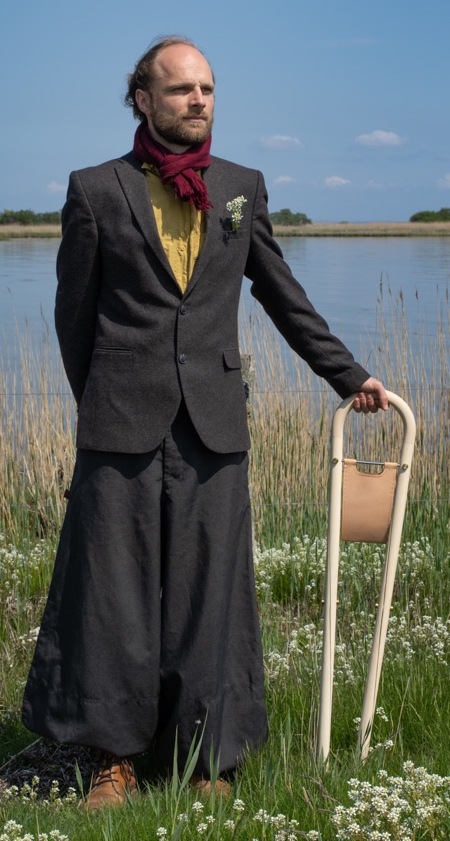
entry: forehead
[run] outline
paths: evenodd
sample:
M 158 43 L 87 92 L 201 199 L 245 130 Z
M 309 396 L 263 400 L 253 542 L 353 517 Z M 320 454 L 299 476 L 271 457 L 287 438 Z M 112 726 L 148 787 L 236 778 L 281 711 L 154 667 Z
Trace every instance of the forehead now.
M 213 83 L 213 76 L 209 64 L 203 55 L 196 49 L 188 45 L 180 44 L 176 44 L 165 48 L 156 58 L 154 64 L 154 80 L 157 82 L 166 83 L 174 80 L 201 81 L 209 83 Z

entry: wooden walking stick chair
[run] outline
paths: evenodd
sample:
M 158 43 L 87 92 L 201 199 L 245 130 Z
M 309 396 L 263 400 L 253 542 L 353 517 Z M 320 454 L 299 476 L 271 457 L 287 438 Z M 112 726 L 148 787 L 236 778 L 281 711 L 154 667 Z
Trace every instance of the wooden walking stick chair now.
M 339 554 L 340 540 L 387 543 L 384 568 L 358 738 L 358 747 L 364 760 L 368 754 L 375 710 L 399 551 L 415 437 L 415 420 L 410 408 L 401 398 L 391 392 L 387 392 L 390 405 L 400 414 L 405 429 L 399 463 L 367 462 L 343 458 L 343 428 L 345 419 L 353 404 L 355 394 L 343 401 L 335 412 L 332 427 L 327 560 L 321 687 L 317 752 L 320 760 L 326 762 L 329 756 L 331 725 Z M 358 464 L 370 469 L 374 464 L 380 472 L 359 472 Z

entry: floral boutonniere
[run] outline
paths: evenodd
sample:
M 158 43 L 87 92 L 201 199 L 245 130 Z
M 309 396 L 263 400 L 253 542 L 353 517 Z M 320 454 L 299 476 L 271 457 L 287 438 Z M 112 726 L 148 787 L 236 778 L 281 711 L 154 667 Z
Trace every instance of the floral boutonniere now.
M 245 197 L 241 195 L 228 202 L 226 205 L 226 209 L 231 213 L 232 228 L 233 232 L 238 230 L 243 217 L 243 213 L 242 208 L 247 201 Z

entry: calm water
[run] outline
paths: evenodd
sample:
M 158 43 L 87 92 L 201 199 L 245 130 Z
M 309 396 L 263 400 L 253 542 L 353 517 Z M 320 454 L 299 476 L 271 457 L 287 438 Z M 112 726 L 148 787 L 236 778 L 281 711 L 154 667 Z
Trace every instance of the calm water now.
M 377 339 L 376 312 L 382 278 L 384 301 L 403 295 L 408 332 L 413 333 L 421 324 L 421 332 L 435 333 L 440 301 L 444 301 L 450 278 L 450 238 L 399 239 L 308 238 L 285 238 L 279 242 L 296 278 L 304 285 L 313 304 L 327 320 L 333 332 L 341 337 L 357 357 L 361 338 Z M 53 309 L 56 284 L 55 262 L 59 239 L 38 240 L 14 240 L 0 242 L 0 349 L 3 354 L 12 346 L 16 323 L 21 331 L 27 324 L 40 336 L 43 316 L 54 338 Z M 244 281 L 243 301 L 245 306 L 245 318 L 250 317 L 254 305 L 248 281 Z

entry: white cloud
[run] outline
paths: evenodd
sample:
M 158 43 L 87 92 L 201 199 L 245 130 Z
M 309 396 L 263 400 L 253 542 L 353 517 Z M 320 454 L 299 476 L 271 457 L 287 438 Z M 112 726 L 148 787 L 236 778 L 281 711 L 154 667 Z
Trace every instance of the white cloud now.
M 401 145 L 404 141 L 397 133 L 380 130 L 376 130 L 368 134 L 361 134 L 355 138 L 355 143 L 365 146 L 396 146 Z
M 450 173 L 448 173 L 442 178 L 437 180 L 437 185 L 442 188 L 446 189 L 450 189 Z
M 349 180 L 338 176 L 331 176 L 324 179 L 324 183 L 326 187 L 332 188 L 341 187 L 351 183 Z
M 286 175 L 281 175 L 277 177 L 276 177 L 273 182 L 274 185 L 284 184 L 295 183 L 295 179 L 290 176 Z
M 54 181 L 53 181 L 48 184 L 46 188 L 48 192 L 53 194 L 62 192 L 66 192 L 67 188 L 67 185 L 62 185 Z
M 262 137 L 259 142 L 266 148 L 279 150 L 296 149 L 301 147 L 301 141 L 295 137 L 279 135 L 271 135 L 273 136 Z

